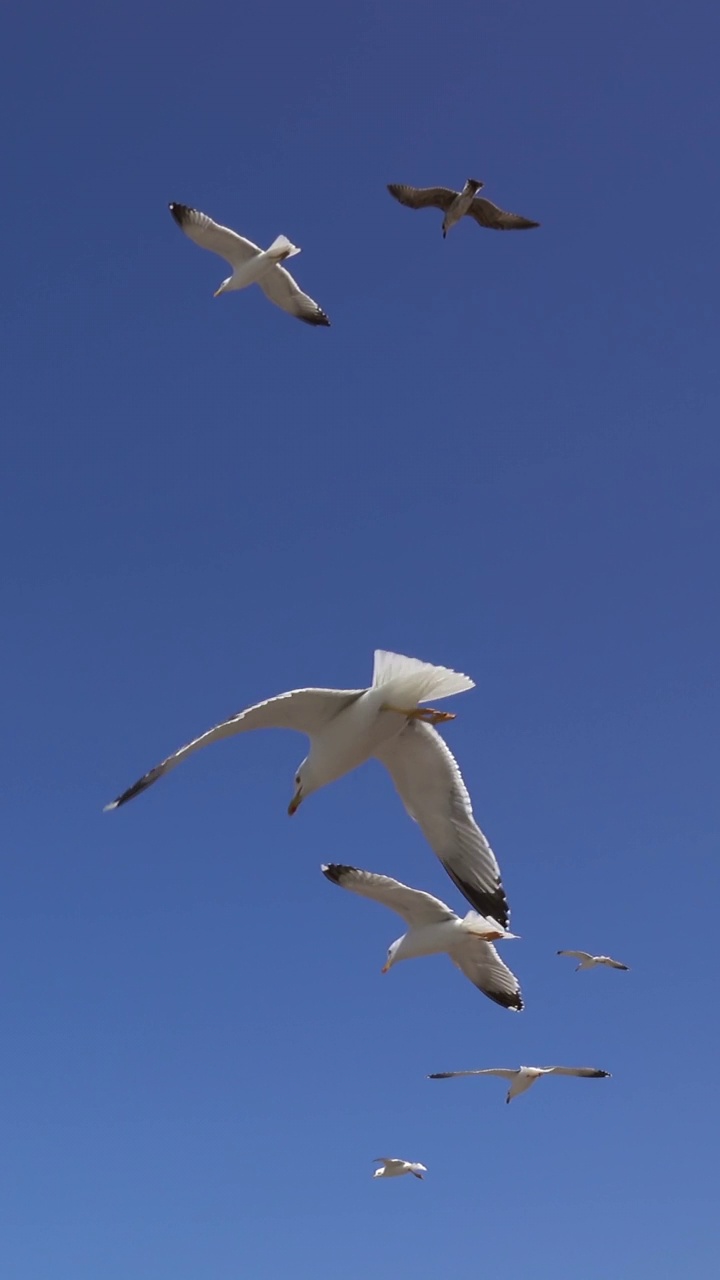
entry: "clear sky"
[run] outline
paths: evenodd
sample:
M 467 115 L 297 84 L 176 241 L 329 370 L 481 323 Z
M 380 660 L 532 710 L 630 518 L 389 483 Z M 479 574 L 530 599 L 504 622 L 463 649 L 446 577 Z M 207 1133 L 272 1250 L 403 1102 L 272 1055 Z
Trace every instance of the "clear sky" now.
M 3 855 L 0 894 L 0 1267 L 6 1280 L 398 1280 L 445 1280 L 454 1272 L 551 1280 L 704 1280 L 716 1274 L 717 1188 L 718 650 L 718 12 L 712 3 L 459 3 L 157 4 L 30 3 L 3 16 L 2 304 Z M 380 768 L 371 764 L 285 814 L 304 740 L 285 733 L 248 735 L 202 753 L 123 811 L 103 815 L 102 806 L 166 754 L 236 709 L 290 687 L 368 683 L 377 646 L 466 670 L 476 681 L 446 733 L 500 862 L 519 940 L 503 949 L 522 982 L 528 1008 L 514 1016 L 488 1002 L 441 956 L 378 972 L 401 924 L 392 914 L 326 884 L 318 867 L 332 859 L 397 876 L 464 907 Z M 185 241 L 166 209 L 170 199 L 196 206 L 266 246 L 281 232 L 303 248 L 292 270 L 332 318 L 331 329 L 309 329 L 269 305 L 258 289 L 212 301 L 224 264 Z M 386 182 L 460 186 L 469 174 L 485 181 L 487 197 L 542 223 L 541 230 L 500 236 L 465 221 L 442 241 L 439 214 L 404 210 L 386 194 Z M 525 1063 L 597 1064 L 612 1081 L 548 1080 L 507 1108 L 501 1080 L 427 1082 L 428 1071 Z M 616 953 L 632 970 L 575 975 L 559 946 Z M 423 1161 L 427 1179 L 373 1183 L 371 1160 L 384 1153 Z

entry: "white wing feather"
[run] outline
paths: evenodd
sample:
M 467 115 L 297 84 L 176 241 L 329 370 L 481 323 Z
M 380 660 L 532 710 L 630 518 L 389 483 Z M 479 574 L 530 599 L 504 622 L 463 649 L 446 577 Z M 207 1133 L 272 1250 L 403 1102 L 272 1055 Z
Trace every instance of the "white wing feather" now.
M 497 861 L 487 840 L 474 819 L 470 798 L 457 763 L 443 739 L 431 725 L 411 719 L 400 733 L 375 752 L 376 756 L 388 770 L 410 816 L 419 824 L 431 846 L 460 891 L 480 914 L 491 917 L 507 928 L 509 924 L 509 909 Z
M 293 316 L 310 324 L 328 326 L 330 322 L 326 314 L 312 298 L 301 290 L 292 276 L 285 268 L 278 266 L 264 274 L 257 282 L 269 300 Z
M 212 743 L 245 731 L 261 728 L 284 728 L 312 734 L 332 719 L 342 710 L 362 695 L 366 690 L 338 690 L 302 689 L 284 693 L 243 710 L 205 732 L 157 765 L 106 807 L 107 810 L 115 809 L 142 792 L 196 751 Z
M 207 215 L 190 207 L 172 202 L 169 207 L 173 217 L 186 235 L 200 247 L 218 254 L 234 267 L 243 265 L 262 252 L 259 246 L 230 229 L 215 222 Z
M 444 903 L 430 894 L 407 886 L 390 877 L 339 864 L 322 865 L 322 870 L 327 879 L 343 888 L 381 903 L 401 916 L 412 929 L 457 918 L 456 914 Z
M 494 946 L 490 943 L 474 938 L 465 942 L 450 953 L 455 964 L 473 984 L 492 1000 L 504 1007 L 518 1011 L 522 1010 L 524 1006 L 518 979 L 501 959 Z
M 509 1080 L 513 1079 L 518 1073 L 518 1069 L 489 1068 L 463 1071 L 436 1073 L 431 1074 L 428 1078 L 433 1079 L 439 1079 L 454 1078 L 464 1076 L 493 1075 Z

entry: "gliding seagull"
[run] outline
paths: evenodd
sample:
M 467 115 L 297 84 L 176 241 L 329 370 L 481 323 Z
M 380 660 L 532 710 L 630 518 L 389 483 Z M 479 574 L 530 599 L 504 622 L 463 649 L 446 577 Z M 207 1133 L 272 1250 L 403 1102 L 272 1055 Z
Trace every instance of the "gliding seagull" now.
M 485 184 L 470 177 L 460 193 L 444 187 L 418 189 L 404 184 L 388 184 L 388 191 L 401 204 L 414 209 L 433 207 L 441 209 L 444 214 L 442 229 L 443 239 L 447 236 L 448 231 L 465 215 L 472 217 L 480 226 L 500 230 L 515 230 L 537 228 L 540 224 L 516 214 L 505 211 L 485 198 L 475 195 Z
M 456 1078 L 460 1076 L 493 1075 L 512 1081 L 506 1099 L 506 1103 L 531 1087 L 541 1077 L 548 1074 L 594 1078 L 610 1078 L 610 1073 L 600 1069 L 584 1067 L 565 1067 L 561 1066 L 541 1067 L 522 1066 L 517 1069 L 505 1069 L 497 1068 L 469 1071 L 434 1073 L 427 1078 L 434 1079 Z
M 422 1181 L 424 1172 L 428 1170 L 422 1163 L 410 1162 L 395 1158 L 382 1157 L 376 1159 L 372 1162 L 384 1166 L 375 1170 L 373 1174 L 373 1178 L 390 1177 L 396 1177 L 411 1173 Z
M 474 682 L 462 673 L 377 649 L 371 688 L 350 690 L 304 689 L 283 693 L 240 712 L 201 735 L 153 768 L 105 808 L 114 810 L 141 793 L 194 752 L 211 743 L 251 729 L 270 727 L 294 729 L 310 736 L 310 751 L 295 775 L 295 791 L 287 812 L 293 815 L 306 797 L 372 757 L 378 758 L 390 774 L 410 816 L 419 824 L 432 848 L 463 895 L 480 914 L 490 916 L 506 929 L 509 923 L 509 909 L 495 856 L 473 815 L 470 799 L 455 759 L 433 725 L 454 718 L 454 714 L 419 705 L 431 699 L 441 699 L 474 687 Z
M 312 298 L 302 292 L 291 274 L 278 264 L 302 251 L 285 237 L 280 235 L 267 250 L 263 251 L 257 245 L 228 228 L 216 223 L 206 215 L 185 205 L 174 202 L 169 204 L 170 213 L 186 235 L 198 245 L 223 257 L 233 267 L 233 274 L 221 283 L 214 296 L 244 288 L 257 282 L 268 299 L 290 314 L 306 323 L 317 326 L 329 326 L 330 322 L 326 314 Z
M 595 955 L 582 951 L 558 950 L 557 955 L 569 956 L 578 959 L 580 962 L 576 967 L 575 971 L 587 970 L 596 966 L 601 965 L 624 971 L 628 971 L 630 967 L 609 957 L 602 955 Z
M 382 973 L 387 973 L 393 965 L 401 960 L 446 952 L 466 977 L 490 999 L 506 1008 L 522 1010 L 523 1002 L 517 978 L 500 959 L 491 940 L 517 937 L 498 925 L 496 921 L 471 912 L 462 919 L 441 901 L 428 893 L 411 888 L 393 878 L 342 865 L 322 865 L 321 870 L 327 879 L 343 888 L 381 903 L 398 913 L 410 927 L 408 932 L 391 944 Z

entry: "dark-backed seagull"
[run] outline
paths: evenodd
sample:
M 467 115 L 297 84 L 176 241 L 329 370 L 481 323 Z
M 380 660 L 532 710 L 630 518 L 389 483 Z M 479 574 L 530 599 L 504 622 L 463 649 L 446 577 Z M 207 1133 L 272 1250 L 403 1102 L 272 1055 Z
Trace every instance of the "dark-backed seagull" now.
M 535 228 L 541 225 L 520 215 L 505 211 L 485 198 L 476 196 L 476 192 L 485 185 L 480 181 L 470 178 L 466 182 L 461 192 L 442 187 L 418 188 L 402 184 L 388 184 L 389 193 L 403 205 L 415 209 L 434 207 L 443 211 L 442 235 L 444 239 L 449 231 L 463 216 L 470 216 L 481 226 L 498 230 L 515 230 Z
M 411 1174 L 422 1181 L 424 1172 L 428 1170 L 422 1163 L 410 1162 L 394 1158 L 383 1157 L 377 1158 L 373 1162 L 383 1166 L 375 1170 L 373 1174 L 373 1178 L 394 1177 Z

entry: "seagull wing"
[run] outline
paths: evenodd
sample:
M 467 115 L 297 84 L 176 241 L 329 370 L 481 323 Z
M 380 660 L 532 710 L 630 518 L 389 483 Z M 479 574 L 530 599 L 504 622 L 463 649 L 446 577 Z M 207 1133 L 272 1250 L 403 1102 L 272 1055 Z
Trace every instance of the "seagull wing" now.
M 583 951 L 559 950 L 556 954 L 558 955 L 569 956 L 577 959 L 581 961 L 586 960 L 591 960 L 595 958 L 589 953 Z
M 464 1076 L 495 1075 L 508 1080 L 513 1079 L 518 1073 L 518 1069 L 511 1069 L 492 1068 L 486 1069 L 439 1073 L 433 1073 L 427 1078 L 434 1079 L 439 1079 L 454 1078 Z
M 524 1004 L 518 979 L 501 959 L 493 945 L 475 938 L 469 938 L 450 953 L 452 960 L 471 982 L 492 1000 L 506 1008 L 518 1011 L 523 1010 Z
M 361 696 L 364 690 L 343 691 L 339 690 L 305 689 L 287 692 L 243 710 L 197 737 L 149 771 L 105 808 L 116 809 L 144 791 L 195 751 L 209 744 L 245 731 L 260 728 L 282 728 L 293 729 L 310 735 L 318 731 L 341 711 Z
M 537 227 L 541 224 L 511 212 L 507 212 L 484 197 L 475 197 L 467 212 L 467 216 L 474 218 L 479 225 L 492 229 L 503 230 L 513 230 L 528 229 Z
M 405 206 L 415 209 L 430 207 L 436 207 L 445 212 L 457 197 L 458 193 L 443 187 L 438 187 L 418 189 L 404 184 L 388 184 L 388 190 L 395 199 Z
M 594 1078 L 609 1078 L 611 1073 L 604 1070 L 587 1067 L 574 1067 L 552 1066 L 542 1068 L 543 1074 L 550 1074 Z
M 319 326 L 329 326 L 330 322 L 326 314 L 313 299 L 301 291 L 291 274 L 284 267 L 276 266 L 263 275 L 257 281 L 268 299 L 290 314 L 310 325 Z
M 197 210 L 182 204 L 170 203 L 169 208 L 174 219 L 188 237 L 200 247 L 218 254 L 234 267 L 242 265 L 261 253 L 260 247 L 228 228 L 214 222 L 211 218 Z
M 507 929 L 509 921 L 509 905 L 502 885 L 498 864 L 488 842 L 474 819 L 470 799 L 457 763 L 443 739 L 431 725 L 412 719 L 400 732 L 376 751 L 375 755 L 388 770 L 409 814 L 420 826 L 431 846 L 457 887 L 480 914 L 491 917 Z
M 428 893 L 411 888 L 393 878 L 343 865 L 322 865 L 322 870 L 327 879 L 341 887 L 381 903 L 400 915 L 412 929 L 457 918 L 455 913 L 441 901 Z
M 617 961 L 610 957 L 604 957 L 604 962 L 610 967 L 620 970 L 625 971 L 629 971 L 629 966 Z

